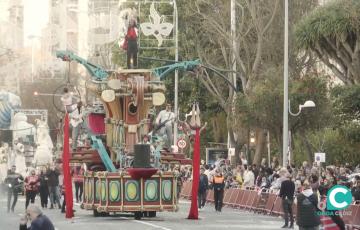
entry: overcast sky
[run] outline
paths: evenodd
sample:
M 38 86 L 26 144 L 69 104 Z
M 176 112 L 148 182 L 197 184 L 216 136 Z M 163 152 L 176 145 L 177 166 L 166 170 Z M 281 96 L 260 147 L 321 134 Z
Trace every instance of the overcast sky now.
M 24 6 L 24 38 L 25 46 L 30 46 L 31 44 L 31 40 L 27 38 L 31 35 L 40 36 L 41 34 L 41 29 L 45 27 L 48 21 L 48 18 L 49 0 L 23 0 Z

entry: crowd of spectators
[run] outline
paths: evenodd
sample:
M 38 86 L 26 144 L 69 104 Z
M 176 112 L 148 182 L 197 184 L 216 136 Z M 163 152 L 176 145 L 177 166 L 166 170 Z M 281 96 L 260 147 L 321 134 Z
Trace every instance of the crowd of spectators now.
M 260 190 L 264 190 L 278 194 L 282 183 L 289 173 L 291 179 L 295 184 L 295 192 L 299 193 L 304 190 L 303 186 L 305 181 L 308 180 L 312 189 L 317 192 L 320 189 L 325 191 L 329 189 L 334 185 L 343 185 L 349 187 L 352 192 L 354 200 L 360 200 L 360 165 L 352 166 L 347 163 L 341 165 L 319 166 L 316 162 L 312 165 L 305 161 L 297 167 L 294 165 L 290 165 L 283 169 L 279 164 L 277 159 L 275 157 L 269 167 L 264 159 L 260 165 L 253 164 L 249 165 L 243 164 L 239 164 L 235 166 L 231 166 L 227 160 L 219 160 L 213 165 L 202 164 L 210 184 L 215 174 L 216 168 L 220 170 L 225 179 L 225 189 L 232 188 L 246 188 Z M 192 170 L 191 166 L 181 166 L 179 172 L 180 173 L 182 182 L 192 179 Z

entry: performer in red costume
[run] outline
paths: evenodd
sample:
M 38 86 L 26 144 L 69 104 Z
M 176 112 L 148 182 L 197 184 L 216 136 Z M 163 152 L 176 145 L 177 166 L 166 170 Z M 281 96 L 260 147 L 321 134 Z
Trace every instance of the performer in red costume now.
M 129 24 L 126 36 L 125 37 L 125 41 L 127 52 L 127 67 L 128 69 L 132 69 L 137 67 L 137 56 L 138 50 L 137 39 L 138 35 L 137 28 L 136 20 L 135 19 L 131 19 L 129 23 Z

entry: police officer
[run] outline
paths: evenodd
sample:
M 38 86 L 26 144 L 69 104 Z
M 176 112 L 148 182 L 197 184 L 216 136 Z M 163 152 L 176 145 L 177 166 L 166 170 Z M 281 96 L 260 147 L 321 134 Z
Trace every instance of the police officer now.
M 213 176 L 213 181 L 214 197 L 215 207 L 216 211 L 222 212 L 221 211 L 223 203 L 223 197 L 225 184 L 224 182 L 224 178 L 222 174 L 219 169 L 216 169 L 215 174 L 214 178 Z
M 14 164 L 9 171 L 7 176 L 5 179 L 5 184 L 9 185 L 8 186 L 8 194 L 7 207 L 7 211 L 10 212 L 10 205 L 12 196 L 13 194 L 14 198 L 11 208 L 11 211 L 14 212 L 14 209 L 17 201 L 18 195 L 18 194 L 21 190 L 21 186 L 22 186 L 21 182 L 24 180 L 21 174 L 17 173 L 16 172 L 16 167 Z

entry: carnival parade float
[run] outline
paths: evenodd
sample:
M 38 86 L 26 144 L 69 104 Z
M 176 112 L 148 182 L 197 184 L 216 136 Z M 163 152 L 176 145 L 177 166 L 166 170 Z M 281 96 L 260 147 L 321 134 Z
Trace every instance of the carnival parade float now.
M 102 103 L 104 109 L 84 109 L 84 119 L 88 137 L 91 141 L 91 146 L 84 146 L 72 149 L 70 163 L 85 163 L 88 169 L 85 173 L 84 180 L 84 197 L 82 207 L 88 210 L 93 210 L 95 216 L 113 212 L 134 212 L 136 220 L 145 215 L 152 217 L 156 216 L 156 212 L 167 210 L 174 211 L 178 210 L 177 189 L 177 176 L 173 172 L 161 170 L 154 166 L 156 160 L 151 152 L 151 144 L 161 145 L 160 158 L 160 164 L 191 164 L 191 159 L 187 159 L 183 154 L 171 152 L 170 146 L 163 146 L 158 140 L 164 138 L 154 133 L 151 117 L 154 106 L 161 106 L 165 101 L 164 91 L 165 87 L 158 75 L 178 68 L 187 69 L 194 67 L 197 62 L 189 62 L 163 67 L 155 70 L 137 69 L 128 69 L 116 71 L 107 71 L 93 64 L 69 51 L 58 51 L 56 56 L 64 61 L 75 61 L 85 66 L 92 77 L 91 82 L 87 82 L 86 86 Z M 142 142 L 143 136 L 150 136 L 148 144 Z

